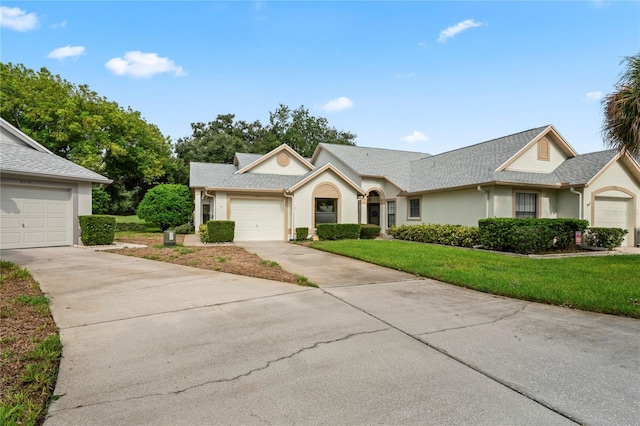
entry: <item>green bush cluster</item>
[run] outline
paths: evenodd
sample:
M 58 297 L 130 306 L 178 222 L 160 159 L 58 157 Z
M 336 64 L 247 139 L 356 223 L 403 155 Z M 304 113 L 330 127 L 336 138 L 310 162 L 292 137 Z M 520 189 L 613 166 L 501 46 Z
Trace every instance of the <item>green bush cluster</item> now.
M 79 217 L 79 223 L 81 230 L 81 239 L 84 245 L 90 246 L 95 245 L 108 245 L 112 244 L 114 239 L 116 226 L 116 220 L 114 216 L 98 215 L 84 215 Z
M 140 223 L 117 223 L 116 226 L 116 231 L 121 232 L 131 231 L 132 232 L 144 232 L 146 231 L 146 227 L 144 224 Z
M 213 220 L 206 222 L 206 241 L 202 242 L 214 243 L 227 242 L 231 242 L 234 240 L 235 230 L 235 221 Z
M 147 192 L 137 208 L 137 214 L 139 218 L 156 225 L 161 228 L 162 231 L 167 230 L 188 222 L 192 217 L 194 206 L 192 195 L 188 187 L 184 185 L 174 184 L 160 184 L 151 189 Z
M 200 225 L 198 231 L 199 236 L 202 243 L 208 243 L 208 228 L 206 223 Z
M 316 227 L 317 235 L 320 240 L 330 240 L 353 239 L 359 239 L 361 224 L 346 224 L 326 223 L 324 224 L 318 224 Z
M 180 225 L 175 227 L 174 231 L 178 234 L 190 234 L 194 232 L 194 228 L 192 224 L 190 223 L 186 223 L 182 225 Z
M 545 252 L 556 250 L 564 250 L 575 243 L 575 231 L 584 232 L 588 225 L 588 221 L 577 219 L 568 219 L 560 218 L 556 219 L 546 218 L 542 219 L 530 218 L 515 219 L 511 218 L 490 218 L 479 220 L 480 238 L 481 243 L 486 249 L 527 254 Z
M 584 242 L 587 246 L 598 247 L 603 247 L 612 250 L 617 247 L 621 246 L 623 240 L 628 231 L 621 228 L 614 228 L 592 227 L 593 228 L 588 228 L 584 236 Z
M 299 228 L 295 228 L 296 234 L 296 241 L 305 241 L 307 238 L 309 234 L 309 228 L 307 227 L 297 227 Z
M 373 224 L 363 224 L 361 225 L 360 234 L 360 238 L 363 239 L 374 239 L 380 235 L 381 227 Z
M 480 232 L 478 227 L 457 225 L 423 224 L 417 225 L 403 225 L 390 227 L 389 233 L 397 239 L 426 243 L 465 247 L 470 247 L 480 244 Z

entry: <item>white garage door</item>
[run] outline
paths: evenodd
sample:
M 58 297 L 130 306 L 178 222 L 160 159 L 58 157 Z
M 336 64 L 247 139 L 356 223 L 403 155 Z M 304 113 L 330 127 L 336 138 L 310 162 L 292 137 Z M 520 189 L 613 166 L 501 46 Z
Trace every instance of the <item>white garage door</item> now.
M 628 199 L 611 197 L 595 197 L 595 209 L 594 227 L 606 227 L 628 229 L 630 233 L 626 237 L 622 244 L 624 246 L 633 244 L 633 236 L 629 227 L 629 208 L 630 208 Z
M 72 207 L 70 190 L 66 189 L 2 185 L 0 195 L 0 249 L 46 247 L 72 245 Z
M 285 223 L 284 200 L 244 199 L 232 199 L 230 206 L 230 220 L 235 221 L 235 240 L 240 241 L 256 241 L 281 240 L 285 239 L 285 233 L 284 229 Z

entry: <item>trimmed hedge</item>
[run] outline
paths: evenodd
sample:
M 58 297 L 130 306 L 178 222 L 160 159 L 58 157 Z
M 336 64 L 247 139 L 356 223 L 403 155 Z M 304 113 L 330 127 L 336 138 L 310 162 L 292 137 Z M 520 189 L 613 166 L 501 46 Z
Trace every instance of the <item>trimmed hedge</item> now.
M 147 228 L 145 224 L 139 223 L 117 223 L 116 226 L 116 231 L 121 232 L 131 231 L 136 232 L 145 232 Z
M 79 223 L 81 230 L 81 239 L 84 245 L 90 246 L 97 245 L 111 245 L 114 239 L 116 226 L 116 220 L 114 216 L 100 215 L 83 215 L 79 217 Z
M 389 228 L 390 235 L 397 239 L 426 243 L 446 245 L 462 247 L 471 247 L 480 244 L 480 232 L 478 227 L 457 225 L 423 224 L 417 225 L 407 225 L 393 226 Z
M 305 241 L 307 238 L 309 234 L 309 228 L 307 227 L 297 227 L 299 228 L 295 228 L 296 236 L 295 240 L 298 241 Z
M 206 223 L 207 229 L 207 242 L 212 243 L 227 242 L 231 242 L 234 240 L 235 230 L 235 221 L 215 220 L 211 220 Z
M 318 224 L 316 227 L 317 235 L 320 240 L 329 240 L 352 239 L 358 239 L 360 235 L 361 224 L 344 224 L 326 223 L 324 224 Z
M 374 239 L 380 235 L 381 227 L 373 224 L 363 224 L 361 225 L 360 234 L 360 238 L 363 239 Z
M 174 231 L 178 234 L 190 234 L 194 232 L 194 228 L 192 224 L 190 223 L 186 223 L 182 225 L 180 225 L 175 227 Z
M 617 247 L 620 247 L 625 236 L 628 232 L 628 230 L 620 228 L 614 228 L 592 227 L 593 228 L 588 228 L 584 236 L 584 241 L 587 246 L 598 247 L 603 247 L 612 250 Z
M 556 219 L 546 218 L 542 219 L 530 218 L 515 219 L 511 218 L 490 218 L 479 220 L 480 240 L 485 249 L 527 254 L 566 249 L 575 243 L 575 231 L 584 232 L 588 226 L 588 221 L 577 219 L 568 219 L 560 218 Z

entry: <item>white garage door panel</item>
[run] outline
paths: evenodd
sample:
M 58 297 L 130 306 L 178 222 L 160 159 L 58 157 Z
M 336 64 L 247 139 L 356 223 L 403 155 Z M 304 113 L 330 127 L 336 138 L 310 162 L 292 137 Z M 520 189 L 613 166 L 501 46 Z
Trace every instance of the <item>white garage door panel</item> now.
M 4 249 L 17 248 L 26 248 L 71 245 L 73 236 L 72 229 L 73 222 L 71 193 L 69 189 L 56 188 L 24 187 L 3 185 L 0 194 L 0 247 Z
M 231 199 L 230 220 L 235 221 L 235 240 L 239 241 L 284 240 L 284 200 L 236 199 Z
M 605 197 L 596 197 L 595 202 L 595 225 L 593 226 L 599 227 L 620 228 L 630 230 L 622 244 L 624 246 L 632 244 L 633 236 L 629 227 L 629 208 L 630 208 L 628 199 L 623 198 Z

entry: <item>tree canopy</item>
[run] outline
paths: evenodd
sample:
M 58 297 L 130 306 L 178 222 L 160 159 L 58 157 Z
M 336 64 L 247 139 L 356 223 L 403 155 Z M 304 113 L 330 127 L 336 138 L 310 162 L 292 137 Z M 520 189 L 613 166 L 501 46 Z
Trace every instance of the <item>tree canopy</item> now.
M 174 147 L 177 157 L 185 162 L 208 162 L 231 163 L 236 152 L 265 154 L 283 143 L 287 144 L 302 156 L 310 157 L 320 142 L 355 145 L 355 134 L 330 127 L 326 118 L 313 116 L 302 106 L 293 110 L 282 104 L 275 111 L 269 113 L 269 124 L 264 126 L 258 121 L 248 122 L 235 120 L 235 114 L 219 114 L 215 120 L 208 123 L 197 122 L 191 124 L 193 132 L 191 136 L 178 139 Z
M 625 57 L 622 63 L 627 62 L 627 67 L 616 86 L 616 91 L 608 95 L 603 99 L 604 111 L 604 118 L 603 133 L 605 144 L 618 150 L 628 152 L 633 156 L 640 157 L 640 52 L 634 56 Z
M 75 85 L 43 68 L 36 72 L 21 65 L 0 63 L 0 115 L 10 123 L 58 155 L 114 180 L 113 184 L 106 190 L 113 196 L 122 189 L 131 190 L 138 188 L 146 188 L 164 177 L 171 153 L 171 145 L 156 126 L 145 121 L 140 113 L 129 108 L 122 108 L 118 104 L 100 96 L 86 85 Z

